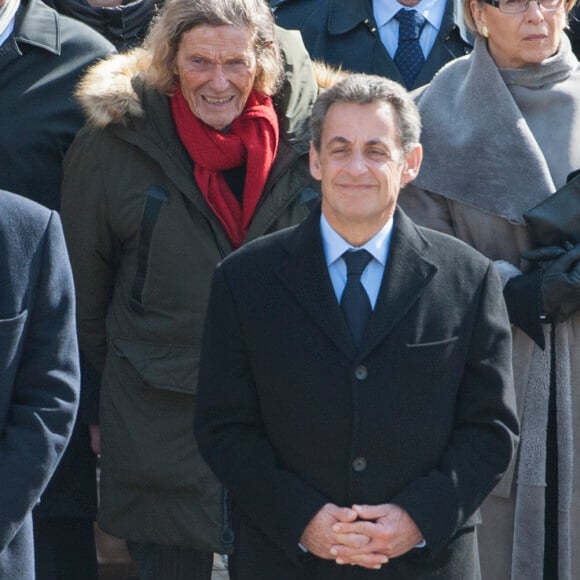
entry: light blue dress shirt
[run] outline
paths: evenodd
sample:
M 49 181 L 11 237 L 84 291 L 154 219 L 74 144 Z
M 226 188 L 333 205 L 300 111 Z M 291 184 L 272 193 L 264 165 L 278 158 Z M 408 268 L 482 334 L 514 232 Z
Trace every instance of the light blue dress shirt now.
M 394 59 L 398 46 L 399 22 L 393 18 L 401 8 L 405 8 L 396 0 L 373 0 L 373 11 L 380 38 L 390 56 Z M 436 40 L 440 29 L 445 10 L 447 0 L 421 0 L 417 5 L 411 8 L 422 14 L 426 21 L 419 40 L 425 59 L 427 59 Z
M 9 22 L 4 30 L 0 32 L 0 46 L 2 46 L 8 38 L 9 38 L 13 31 L 15 22 L 15 17 L 13 17 Z
M 324 215 L 321 215 L 320 225 L 324 252 L 332 284 L 339 304 L 346 284 L 347 270 L 342 254 L 351 249 L 365 249 L 372 255 L 372 259 L 365 269 L 361 277 L 361 282 L 367 293 L 373 310 L 376 304 L 387 260 L 392 232 L 393 224 L 392 218 L 366 243 L 360 247 L 354 247 L 338 234 L 330 225 Z
M 347 274 L 346 263 L 342 257 L 343 253 L 349 250 L 365 249 L 372 255 L 372 259 L 365 269 L 361 277 L 361 282 L 367 293 L 373 310 L 376 304 L 388 257 L 393 229 L 393 217 L 363 246 L 355 247 L 350 244 L 332 228 L 322 213 L 320 223 L 323 248 L 334 292 L 339 303 L 346 284 Z M 414 547 L 421 548 L 427 546 L 424 538 Z M 303 546 L 299 544 L 302 550 L 307 551 Z

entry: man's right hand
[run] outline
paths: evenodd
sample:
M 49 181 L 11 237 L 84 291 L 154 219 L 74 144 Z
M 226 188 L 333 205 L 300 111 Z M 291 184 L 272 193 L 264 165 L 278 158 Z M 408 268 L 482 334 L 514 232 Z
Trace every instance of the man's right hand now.
M 364 547 L 369 541 L 369 538 L 365 535 L 354 533 L 346 535 L 342 534 L 341 542 L 338 541 L 337 534 L 332 529 L 333 525 L 339 522 L 348 523 L 353 522 L 358 518 L 357 514 L 353 509 L 347 508 L 342 508 L 330 503 L 322 507 L 305 528 L 299 543 L 306 548 L 309 552 L 321 558 L 334 560 L 335 556 L 331 554 L 330 550 L 332 546 L 341 543 L 355 549 Z

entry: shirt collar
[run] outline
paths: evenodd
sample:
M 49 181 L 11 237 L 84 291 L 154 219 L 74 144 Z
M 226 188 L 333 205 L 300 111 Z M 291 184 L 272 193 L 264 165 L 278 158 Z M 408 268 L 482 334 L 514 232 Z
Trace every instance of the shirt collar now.
M 438 30 L 440 29 L 446 5 L 445 0 L 421 0 L 417 5 L 411 8 L 421 13 L 429 24 Z M 399 11 L 403 6 L 396 0 L 373 0 L 373 9 L 377 26 L 379 28 L 390 21 Z
M 20 4 L 20 0 L 5 0 L 0 9 L 0 46 L 3 44 L 13 31 L 15 22 L 15 16 Z
M 12 17 L 12 18 L 8 23 L 5 29 L 1 32 L 0 33 L 0 45 L 1 47 L 8 38 L 9 38 L 13 31 L 14 27 L 15 17 Z
M 331 227 L 323 213 L 321 215 L 320 226 L 324 251 L 327 265 L 330 266 L 341 257 L 343 253 L 351 249 L 366 249 L 384 268 L 386 265 L 393 226 L 393 218 L 391 217 L 385 225 L 369 240 L 362 247 L 355 247 L 350 244 Z

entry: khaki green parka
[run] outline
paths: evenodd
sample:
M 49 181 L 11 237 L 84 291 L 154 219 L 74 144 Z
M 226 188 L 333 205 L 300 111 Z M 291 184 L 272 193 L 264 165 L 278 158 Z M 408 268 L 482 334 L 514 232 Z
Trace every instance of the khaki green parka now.
M 81 83 L 78 94 L 89 119 L 67 154 L 62 195 L 62 215 L 76 282 L 80 346 L 92 365 L 102 373 L 100 418 L 102 439 L 100 527 L 108 533 L 133 541 L 177 545 L 228 553 L 233 541 L 224 491 L 201 458 L 194 439 L 193 422 L 199 353 L 211 279 L 216 264 L 233 251 L 225 232 L 199 190 L 193 176 L 193 164 L 177 136 L 167 97 L 145 85 L 141 74 L 148 55 L 140 49 L 126 55 L 118 55 L 97 65 Z M 248 230 L 245 242 L 300 222 L 318 196 L 318 185 L 310 176 L 308 166 L 308 116 L 319 89 L 310 60 L 297 33 L 278 30 L 286 60 L 286 80 L 280 93 L 274 97 L 281 133 L 279 149 L 266 186 Z

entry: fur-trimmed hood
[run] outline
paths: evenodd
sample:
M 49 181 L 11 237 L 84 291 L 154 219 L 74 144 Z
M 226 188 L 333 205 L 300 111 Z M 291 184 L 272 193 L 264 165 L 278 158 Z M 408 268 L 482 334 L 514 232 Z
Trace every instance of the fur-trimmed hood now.
M 103 128 L 110 124 L 123 123 L 126 117 L 138 118 L 143 116 L 144 112 L 141 101 L 133 85 L 133 79 L 143 74 L 149 65 L 151 57 L 145 50 L 138 48 L 124 54 L 116 54 L 94 65 L 81 80 L 75 92 L 75 97 L 79 102 L 84 112 L 89 125 L 96 128 Z
M 75 92 L 75 96 L 81 105 L 87 120 L 87 124 L 95 128 L 103 128 L 111 124 L 126 124 L 129 119 L 144 116 L 143 104 L 136 87 L 151 62 L 151 55 L 144 48 L 137 48 L 127 53 L 114 55 L 94 65 L 86 74 L 79 84 Z M 285 61 L 285 78 L 282 88 L 273 98 L 281 124 L 281 130 L 290 135 L 302 135 L 306 129 L 310 109 L 320 90 L 329 87 L 346 73 L 320 62 L 311 62 L 299 40 L 296 48 L 296 39 L 292 38 L 291 50 L 282 50 Z M 294 35 L 296 31 L 284 31 L 280 34 Z

